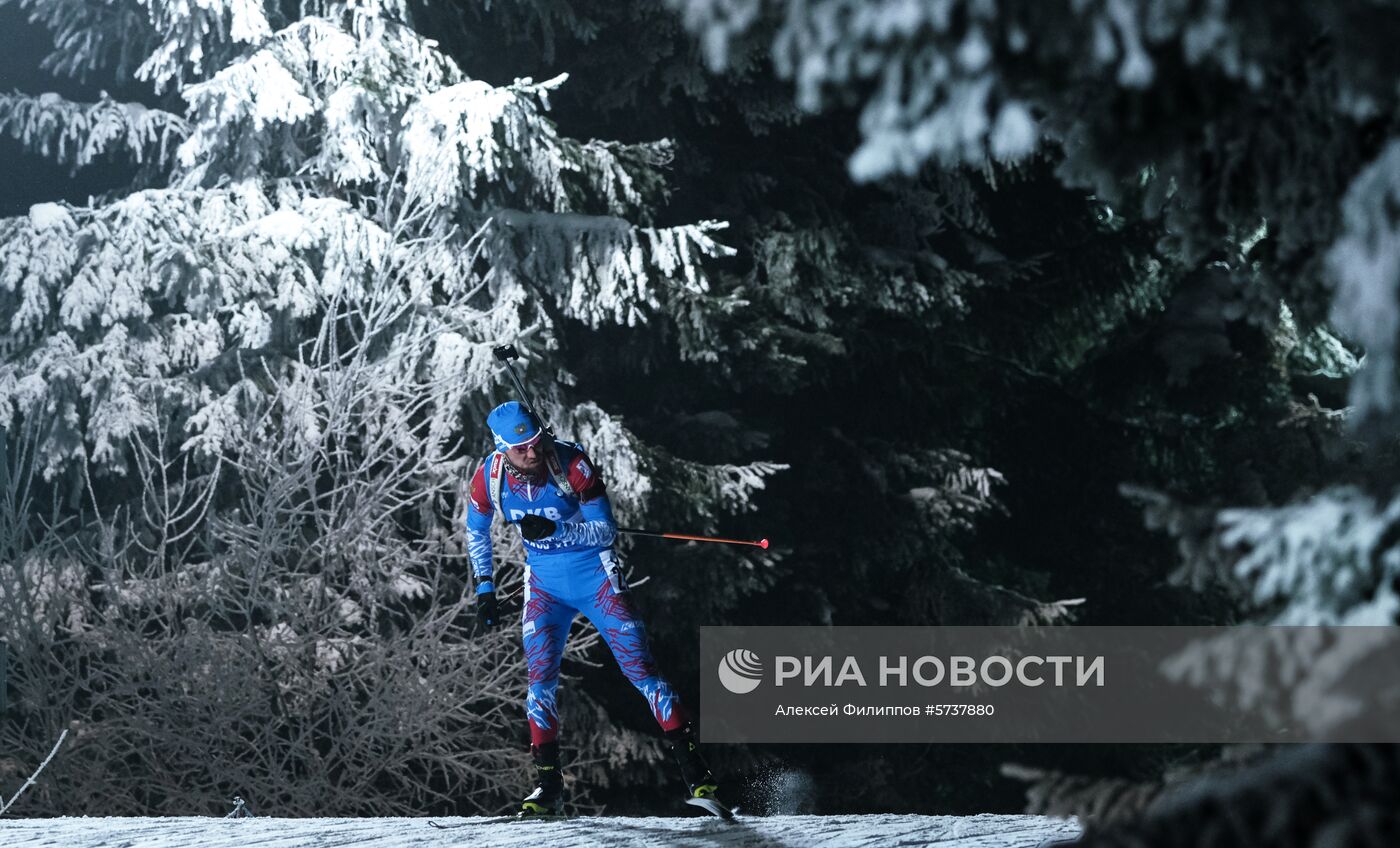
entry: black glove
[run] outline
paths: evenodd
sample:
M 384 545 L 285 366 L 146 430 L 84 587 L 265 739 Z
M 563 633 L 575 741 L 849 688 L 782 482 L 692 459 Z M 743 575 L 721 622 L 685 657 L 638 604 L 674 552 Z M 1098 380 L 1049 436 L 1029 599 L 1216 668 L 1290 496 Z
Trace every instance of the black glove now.
M 525 514 L 518 522 L 523 538 L 532 541 L 537 541 L 553 535 L 556 529 L 556 523 L 548 518 L 532 514 Z
M 476 594 L 476 612 L 478 631 L 484 631 L 493 629 L 499 625 L 498 607 L 494 590 Z

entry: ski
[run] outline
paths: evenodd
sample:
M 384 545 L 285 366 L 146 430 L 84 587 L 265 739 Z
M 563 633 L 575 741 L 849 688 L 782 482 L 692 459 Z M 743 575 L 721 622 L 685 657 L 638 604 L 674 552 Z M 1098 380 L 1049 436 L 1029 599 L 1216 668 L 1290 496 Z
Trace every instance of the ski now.
M 467 821 L 452 823 L 441 823 L 434 820 L 429 820 L 428 823 L 431 827 L 438 829 L 456 829 L 474 826 L 501 823 L 514 819 L 515 815 L 496 815 L 498 816 L 480 817 L 474 817 Z
M 531 815 L 510 814 L 494 816 L 473 818 L 467 821 L 452 823 L 440 823 L 434 820 L 429 820 L 428 824 L 437 829 L 456 829 L 484 825 L 512 823 L 520 823 L 530 821 L 565 821 L 581 817 L 577 815 L 567 814 L 537 814 Z
M 696 798 L 687 798 L 685 804 L 701 809 L 709 814 L 727 821 L 733 821 L 735 817 L 735 809 L 728 808 L 713 797 L 700 797 Z
M 576 819 L 584 817 L 576 814 L 538 814 L 524 815 L 520 814 L 510 817 L 512 821 L 516 822 L 539 821 L 556 822 Z
M 533 821 L 560 822 L 590 817 L 576 814 L 546 814 L 520 815 L 519 813 L 484 817 L 475 817 L 467 821 L 444 823 L 429 819 L 428 824 L 435 829 L 456 829 L 484 825 L 528 822 Z M 738 808 L 728 808 L 714 798 L 689 798 L 684 803 L 723 820 L 734 821 Z

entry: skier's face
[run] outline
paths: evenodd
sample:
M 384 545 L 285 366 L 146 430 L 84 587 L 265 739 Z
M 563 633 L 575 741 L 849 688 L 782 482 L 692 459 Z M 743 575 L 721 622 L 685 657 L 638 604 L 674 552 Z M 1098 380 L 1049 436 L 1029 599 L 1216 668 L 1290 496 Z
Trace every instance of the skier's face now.
M 511 465 L 519 471 L 529 474 L 534 474 L 542 470 L 544 463 L 541 440 L 537 440 L 528 444 L 507 448 L 506 456 Z

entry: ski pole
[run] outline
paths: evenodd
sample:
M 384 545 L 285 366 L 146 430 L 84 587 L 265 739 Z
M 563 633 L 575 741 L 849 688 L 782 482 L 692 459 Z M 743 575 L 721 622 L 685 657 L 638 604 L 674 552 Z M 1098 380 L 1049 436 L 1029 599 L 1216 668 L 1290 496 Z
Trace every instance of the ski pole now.
M 769 548 L 769 540 L 765 538 L 757 541 L 743 540 L 654 531 L 626 528 L 617 528 L 617 532 L 636 535 L 679 540 L 753 546 L 765 549 Z

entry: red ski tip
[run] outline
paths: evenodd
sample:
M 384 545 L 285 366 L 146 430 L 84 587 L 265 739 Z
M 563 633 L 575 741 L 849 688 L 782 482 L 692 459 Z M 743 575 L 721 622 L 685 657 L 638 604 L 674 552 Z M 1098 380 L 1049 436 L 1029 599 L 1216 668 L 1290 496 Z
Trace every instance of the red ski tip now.
M 769 540 L 765 538 L 760 540 L 759 545 L 762 549 L 767 549 L 769 546 Z

